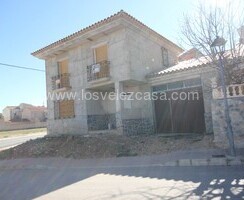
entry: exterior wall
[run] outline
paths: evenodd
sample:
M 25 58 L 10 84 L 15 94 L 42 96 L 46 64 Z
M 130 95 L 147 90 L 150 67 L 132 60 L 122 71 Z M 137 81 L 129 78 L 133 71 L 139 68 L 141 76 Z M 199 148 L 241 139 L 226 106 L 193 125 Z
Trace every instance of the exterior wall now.
M 234 136 L 235 146 L 243 148 L 244 146 L 244 123 L 243 125 L 244 117 L 244 100 L 243 96 L 238 98 L 232 98 L 228 99 L 230 115 Z M 215 143 L 219 146 L 228 148 L 227 133 L 227 126 L 225 122 L 224 109 L 224 104 L 223 99 L 219 99 L 217 100 L 213 100 L 212 103 L 212 116 L 213 120 L 214 138 Z
M 129 135 L 138 132 L 139 128 L 129 128 L 134 124 L 137 127 L 141 124 L 140 132 L 143 130 L 148 130 L 145 132 L 153 132 L 153 118 L 152 103 L 149 101 L 145 102 L 141 101 L 133 101 L 130 109 L 124 109 L 124 103 L 118 100 L 112 102 L 107 99 L 103 101 L 86 101 L 81 98 L 81 90 L 86 91 L 100 87 L 105 87 L 114 83 L 115 92 L 117 92 L 116 88 L 119 88 L 119 91 L 123 91 L 123 86 L 134 81 L 130 89 L 138 91 L 150 90 L 150 86 L 137 86 L 146 82 L 145 77 L 147 74 L 158 69 L 163 63 L 162 59 L 161 44 L 146 37 L 145 33 L 127 25 L 107 34 L 101 34 L 90 41 L 83 42 L 82 44 L 77 44 L 77 47 L 71 49 L 62 54 L 48 58 L 46 61 L 46 73 L 47 93 L 52 93 L 52 83 L 51 78 L 57 75 L 57 62 L 65 59 L 69 60 L 69 67 L 71 89 L 65 92 L 77 93 L 79 97 L 75 99 L 75 118 L 65 119 L 55 119 L 54 101 L 49 98 L 47 103 L 48 111 L 48 134 L 87 134 L 90 129 L 98 129 L 95 125 L 97 124 L 104 129 L 107 123 L 111 122 L 113 129 L 114 125 L 114 117 L 116 122 L 116 126 L 119 133 L 123 133 L 123 127 Z M 94 58 L 93 49 L 106 43 L 108 47 L 108 60 L 110 63 L 110 79 L 104 82 L 96 83 L 87 82 L 87 66 L 91 65 L 95 63 Z M 176 53 L 172 53 L 170 48 L 165 43 L 165 48 L 169 49 L 169 60 L 171 64 L 175 61 Z M 108 120 L 101 120 L 105 115 L 109 115 Z M 91 123 L 94 120 L 99 123 Z M 127 130 L 133 130 L 131 133 Z
M 21 112 L 19 108 L 20 107 L 7 107 L 4 109 L 3 110 L 4 121 L 7 122 L 13 120 L 21 120 Z
M 21 116 L 22 120 L 27 120 L 33 122 L 42 122 L 46 120 L 46 111 L 38 111 L 26 108 L 27 109 L 25 109 L 21 112 L 22 116 L 22 118 Z
M 22 115 L 22 119 L 23 119 L 27 120 L 32 121 L 31 112 L 32 111 L 28 108 L 27 108 L 23 110 Z
M 145 84 L 140 84 L 138 85 L 134 84 L 136 85 L 124 86 L 124 92 L 127 92 L 133 96 L 129 97 L 134 99 L 132 100 L 128 100 L 130 99 L 124 100 L 122 102 L 122 115 L 123 133 L 127 135 L 144 134 L 150 134 L 154 133 L 153 109 L 152 105 L 152 102 L 149 98 L 148 100 L 142 96 L 141 100 L 136 98 L 135 93 L 139 94 L 139 93 L 144 94 L 148 93 L 149 95 L 151 91 L 150 86 L 151 85 Z M 138 96 L 140 99 L 140 95 Z
M 213 99 L 212 96 L 212 90 L 211 77 L 213 77 L 214 72 L 206 73 L 202 74 L 201 78 L 202 84 L 203 95 L 204 105 L 204 113 L 205 121 L 206 133 L 213 133 L 212 115 L 211 103 Z
M 93 48 L 101 44 L 107 43 L 108 47 L 108 59 L 110 62 L 110 66 L 111 82 L 118 80 L 123 80 L 127 77 L 126 68 L 126 63 L 124 53 L 124 41 L 125 35 L 123 29 L 122 29 L 109 35 L 101 37 L 91 42 L 88 42 L 76 48 L 69 50 L 68 52 L 49 59 L 46 62 L 46 71 L 47 93 L 52 92 L 52 84 L 51 77 L 57 75 L 57 61 L 64 59 L 69 59 L 69 67 L 71 90 L 67 92 L 76 93 L 79 97 L 75 99 L 75 118 L 69 119 L 54 119 L 54 101 L 49 99 L 47 103 L 48 111 L 48 133 L 51 134 L 86 134 L 88 130 L 87 121 L 88 111 L 95 113 L 90 109 L 88 109 L 87 105 L 92 107 L 92 102 L 87 102 L 81 98 L 81 91 L 85 91 L 90 85 L 87 81 L 87 66 L 93 64 L 94 62 Z M 99 106 L 103 106 L 98 104 L 97 112 L 96 114 L 101 114 L 101 109 L 99 109 Z
M 0 131 L 4 131 L 19 130 L 26 129 L 39 128 L 43 128 L 47 126 L 47 123 L 45 122 L 4 122 L 0 121 Z
M 140 30 L 133 27 L 127 27 L 126 32 L 126 49 L 130 66 L 130 75 L 131 79 L 141 81 L 145 81 L 145 76 L 150 73 L 159 70 L 161 70 L 166 67 L 163 67 L 162 47 L 166 48 L 168 50 L 169 66 L 173 65 L 176 61 L 176 57 L 177 53 L 172 51 L 167 45 L 168 44 L 162 44 L 158 42 L 154 41 L 150 35 L 145 35 L 145 33 Z
M 114 129 L 116 128 L 116 124 L 115 111 L 116 113 L 115 106 L 115 100 L 111 100 L 108 96 L 106 96 L 103 101 L 101 98 L 98 100 L 91 100 L 87 101 L 87 106 L 88 122 L 87 120 L 88 126 L 88 130 L 91 131 L 101 130 Z M 108 93 L 103 92 L 103 95 L 107 95 L 109 94 L 109 91 L 106 92 Z M 102 91 L 98 91 L 96 92 L 100 92 Z
M 48 134 L 87 134 L 87 123 L 86 104 L 85 100 L 79 100 L 79 97 L 74 99 L 75 114 L 75 118 L 63 119 L 55 119 L 54 100 L 47 98 L 48 117 L 48 121 L 47 126 L 48 130 Z M 62 59 L 69 59 L 69 68 L 70 78 L 71 90 L 65 92 L 74 94 L 80 92 L 83 85 L 84 88 L 84 80 L 82 79 L 84 75 L 83 72 L 85 71 L 80 69 L 85 67 L 82 62 L 82 56 L 80 48 L 76 48 L 66 53 L 50 59 L 46 61 L 46 75 L 47 93 L 53 94 L 52 88 L 52 84 L 51 77 L 57 75 L 57 62 Z
M 12 109 L 8 108 L 3 109 L 3 112 L 2 112 L 4 119 L 4 121 L 10 121 L 12 118 Z

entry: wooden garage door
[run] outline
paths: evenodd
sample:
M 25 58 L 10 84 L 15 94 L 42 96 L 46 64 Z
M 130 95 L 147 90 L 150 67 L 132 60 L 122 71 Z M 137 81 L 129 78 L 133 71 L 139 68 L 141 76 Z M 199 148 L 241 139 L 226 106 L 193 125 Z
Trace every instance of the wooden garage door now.
M 167 97 L 171 97 L 173 92 L 177 92 L 178 95 L 182 92 L 187 94 L 188 92 L 197 91 L 199 95 L 199 99 L 181 100 L 180 99 L 176 100 L 155 100 L 155 110 L 157 129 L 157 133 L 201 133 L 205 132 L 204 109 L 202 91 L 201 87 L 191 89 L 185 89 L 174 91 L 167 91 Z

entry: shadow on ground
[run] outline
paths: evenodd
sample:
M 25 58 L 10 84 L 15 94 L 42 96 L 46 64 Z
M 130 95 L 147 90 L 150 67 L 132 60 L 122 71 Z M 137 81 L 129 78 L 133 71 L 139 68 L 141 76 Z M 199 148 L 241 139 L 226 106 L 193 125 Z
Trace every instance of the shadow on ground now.
M 40 170 L 4 170 L 0 172 L 0 186 L 1 190 L 0 195 L 0 200 L 11 199 L 77 199 L 90 199 L 94 200 L 111 199 L 184 199 L 192 198 L 203 199 L 244 199 L 244 193 L 243 189 L 244 185 L 243 167 L 239 166 L 231 167 L 212 167 L 143 167 L 92 169 L 67 169 L 63 168 L 59 169 Z

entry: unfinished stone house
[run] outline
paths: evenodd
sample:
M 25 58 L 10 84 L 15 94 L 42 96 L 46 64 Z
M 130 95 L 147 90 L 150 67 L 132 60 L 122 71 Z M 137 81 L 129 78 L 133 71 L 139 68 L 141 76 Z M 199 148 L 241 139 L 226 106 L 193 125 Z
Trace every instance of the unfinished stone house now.
M 210 79 L 214 76 L 213 69 L 207 67 L 207 63 L 202 62 L 194 57 L 199 57 L 199 53 L 193 50 L 185 54 L 181 48 L 123 11 L 118 13 L 32 53 L 35 57 L 45 60 L 46 70 L 46 79 L 48 98 L 48 134 L 80 134 L 97 133 L 111 131 L 122 134 L 165 133 L 212 133 L 213 129 L 211 104 L 213 99 Z M 198 92 L 199 100 L 184 100 L 184 101 L 169 99 L 163 101 L 158 99 L 134 98 L 130 100 L 131 94 L 140 93 L 139 97 L 151 92 L 159 96 L 162 91 L 169 97 L 174 92 Z M 108 93 L 123 94 L 124 98 L 93 98 L 87 99 L 83 97 L 86 92 L 90 94 L 104 94 Z M 79 94 L 72 99 L 67 97 L 60 99 L 50 98 L 50 94 L 66 94 Z

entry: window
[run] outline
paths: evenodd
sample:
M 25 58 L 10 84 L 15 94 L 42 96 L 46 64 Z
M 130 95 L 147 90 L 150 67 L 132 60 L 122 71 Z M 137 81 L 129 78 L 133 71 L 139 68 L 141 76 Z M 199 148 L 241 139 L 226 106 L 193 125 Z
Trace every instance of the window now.
M 95 62 L 98 63 L 103 61 L 107 61 L 108 59 L 108 54 L 107 45 L 103 45 L 101 46 L 100 46 L 94 49 L 95 58 Z
M 153 88 L 153 92 L 160 92 L 167 91 L 167 84 L 163 84 L 165 85 L 154 86 Z
M 63 74 L 67 74 L 68 72 L 68 60 L 65 60 L 58 62 L 58 73 L 59 75 Z
M 201 79 L 199 78 L 194 78 L 196 79 L 192 79 L 186 80 L 184 81 L 185 87 L 190 87 L 201 86 Z
M 186 88 L 198 87 L 201 86 L 201 79 L 199 78 L 193 78 L 195 79 L 190 79 L 181 81 L 173 82 L 161 85 L 155 86 L 154 85 L 152 89 L 153 91 L 154 92 L 161 92 L 165 91 L 176 90 Z
M 56 101 L 54 104 L 55 115 L 55 119 L 57 119 L 70 118 L 75 117 L 74 106 L 74 100 L 64 100 L 60 101 Z
M 168 51 L 166 48 L 163 47 L 161 48 L 162 54 L 163 66 L 168 67 L 169 66 L 169 62 Z
M 68 70 L 68 60 L 64 60 L 59 62 L 58 63 L 58 75 L 52 78 L 53 80 L 53 89 L 68 88 L 70 88 L 70 82 Z
M 168 83 L 168 88 L 169 90 L 180 89 L 184 87 L 183 82 L 184 81 L 180 81 L 176 82 Z

